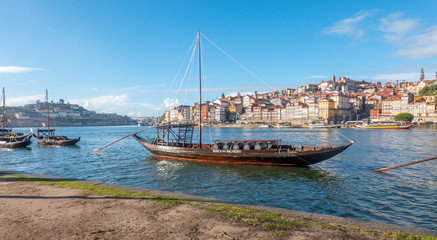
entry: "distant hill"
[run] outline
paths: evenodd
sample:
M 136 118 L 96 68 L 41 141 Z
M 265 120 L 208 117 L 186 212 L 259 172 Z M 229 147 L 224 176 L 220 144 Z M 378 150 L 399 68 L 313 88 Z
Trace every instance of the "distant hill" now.
M 112 113 L 97 113 L 94 111 L 90 111 L 78 105 L 74 104 L 65 103 L 62 101 L 58 103 L 50 102 L 49 105 L 50 126 L 100 126 L 123 125 L 135 125 L 139 123 L 128 116 L 123 116 Z M 34 104 L 28 104 L 23 106 L 13 107 L 6 107 L 7 125 L 9 127 L 37 127 L 42 126 L 43 123 L 47 123 L 47 103 L 38 101 Z

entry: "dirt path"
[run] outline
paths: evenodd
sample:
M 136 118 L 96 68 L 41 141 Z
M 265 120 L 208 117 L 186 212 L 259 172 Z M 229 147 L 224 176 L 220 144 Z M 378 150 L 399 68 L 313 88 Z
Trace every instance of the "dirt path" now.
M 275 230 L 268 230 L 258 227 L 244 225 L 240 223 L 195 207 L 195 203 L 191 202 L 175 206 L 165 206 L 157 204 L 150 200 L 126 199 L 89 195 L 84 194 L 82 190 L 58 187 L 29 182 L 9 181 L 0 176 L 0 239 L 223 239 L 227 240 L 232 239 L 382 239 L 371 234 L 349 230 L 335 230 L 316 226 L 306 227 L 302 229 L 281 231 Z

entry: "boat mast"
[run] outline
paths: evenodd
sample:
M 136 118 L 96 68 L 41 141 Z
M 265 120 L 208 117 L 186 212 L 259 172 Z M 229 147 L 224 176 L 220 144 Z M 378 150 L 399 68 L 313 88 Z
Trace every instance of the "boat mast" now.
M 198 51 L 199 69 L 199 148 L 202 148 L 202 109 L 202 101 L 201 84 L 201 51 L 200 46 L 201 48 L 200 41 L 200 30 L 198 33 Z
M 47 128 L 50 129 L 49 114 L 49 108 L 48 95 L 48 91 L 46 88 L 46 96 L 47 110 Z

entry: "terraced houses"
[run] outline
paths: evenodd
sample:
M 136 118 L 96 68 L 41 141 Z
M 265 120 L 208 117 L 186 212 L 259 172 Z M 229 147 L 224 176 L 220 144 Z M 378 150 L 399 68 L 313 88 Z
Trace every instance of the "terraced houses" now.
M 437 113 L 436 109 L 437 99 L 436 95 L 420 96 L 419 92 L 426 86 L 437 85 L 437 72 L 434 79 L 426 80 L 422 69 L 418 82 L 397 81 L 396 83 L 388 82 L 384 84 L 377 82 L 356 81 L 345 77 L 336 78 L 335 76 L 318 84 L 309 84 L 295 89 L 289 88 L 278 91 L 263 93 L 254 92 L 254 94 L 242 96 L 238 93 L 236 96 L 226 96 L 222 94 L 220 98 L 202 103 L 202 121 L 223 123 L 240 121 L 247 122 L 264 122 L 268 123 L 279 122 L 303 123 L 316 122 L 330 122 L 337 123 L 368 118 L 374 121 L 383 120 L 393 120 L 394 116 L 400 113 L 410 113 L 414 115 L 416 121 L 432 121 L 437 122 Z M 199 121 L 199 104 L 195 102 L 194 106 L 178 106 L 166 112 L 164 121 L 192 120 Z

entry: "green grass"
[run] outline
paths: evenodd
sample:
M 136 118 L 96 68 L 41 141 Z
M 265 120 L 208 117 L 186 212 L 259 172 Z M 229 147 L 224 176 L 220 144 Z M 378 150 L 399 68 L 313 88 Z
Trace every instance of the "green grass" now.
M 26 177 L 27 176 L 8 174 L 8 181 L 25 182 L 34 182 L 49 185 L 53 185 L 59 187 L 64 187 L 74 189 L 78 189 L 83 190 L 84 194 L 105 196 L 117 198 L 134 199 L 146 200 L 151 200 L 155 203 L 160 205 L 169 206 L 175 206 L 187 203 L 189 201 L 181 199 L 169 197 L 150 194 L 119 189 L 100 186 L 89 184 L 81 183 L 66 181 L 59 181 L 46 179 L 42 178 Z
M 20 175 L 6 174 L 0 172 L 0 177 L 7 176 L 7 181 L 28 182 L 33 182 L 37 183 L 82 190 L 85 194 L 96 195 L 126 199 L 131 199 L 150 200 L 157 204 L 171 207 L 189 203 L 194 207 L 204 210 L 212 214 L 219 215 L 240 223 L 247 225 L 259 227 L 265 229 L 277 231 L 281 235 L 287 235 L 287 231 L 303 229 L 307 227 L 314 226 L 320 227 L 326 229 L 341 231 L 349 231 L 360 232 L 385 239 L 406 240 L 437 240 L 436 237 L 409 234 L 400 232 L 382 231 L 365 228 L 334 225 L 322 222 L 315 221 L 307 217 L 301 217 L 286 215 L 278 213 L 261 210 L 233 206 L 221 204 L 198 202 L 190 201 L 182 199 L 156 195 L 139 192 L 117 189 L 89 184 L 66 181 L 59 181 L 40 178 L 28 177 Z

